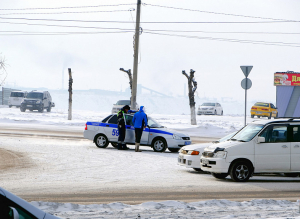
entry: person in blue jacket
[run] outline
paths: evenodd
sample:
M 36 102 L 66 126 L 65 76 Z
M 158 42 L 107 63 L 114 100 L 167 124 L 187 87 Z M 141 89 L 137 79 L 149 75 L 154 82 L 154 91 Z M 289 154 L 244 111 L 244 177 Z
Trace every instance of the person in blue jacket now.
M 141 137 L 143 132 L 143 129 L 146 128 L 148 121 L 147 116 L 144 111 L 144 106 L 141 106 L 139 110 L 139 112 L 135 113 L 133 118 L 132 121 L 134 125 L 135 131 L 135 152 L 142 152 L 139 149 Z

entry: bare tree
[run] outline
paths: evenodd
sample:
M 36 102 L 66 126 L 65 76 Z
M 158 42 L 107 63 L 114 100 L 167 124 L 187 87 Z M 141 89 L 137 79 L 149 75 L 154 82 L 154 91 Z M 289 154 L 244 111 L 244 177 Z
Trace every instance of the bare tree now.
M 124 72 L 128 74 L 130 87 L 131 92 L 131 96 L 130 100 L 132 101 L 132 91 L 133 93 L 132 88 L 132 82 L 133 84 L 132 80 L 133 82 L 132 76 L 131 69 L 127 70 L 125 70 L 122 68 L 119 69 L 119 70 Z
M 5 58 L 4 57 L 0 57 L 0 86 L 4 86 L 3 85 L 7 77 L 6 66 Z
M 191 69 L 190 71 L 190 75 L 188 75 L 183 69 L 182 74 L 186 76 L 188 80 L 189 96 L 189 102 L 191 114 L 191 125 L 197 125 L 196 117 L 195 106 L 194 95 L 197 88 L 197 82 L 195 80 L 194 75 L 195 71 Z

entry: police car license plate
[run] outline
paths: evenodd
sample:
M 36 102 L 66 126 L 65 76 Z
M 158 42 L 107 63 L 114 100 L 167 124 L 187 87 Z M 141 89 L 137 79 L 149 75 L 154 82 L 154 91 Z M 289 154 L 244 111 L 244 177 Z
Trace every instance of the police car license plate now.
M 190 145 L 192 143 L 189 141 L 185 141 L 185 145 Z
M 204 164 L 208 164 L 210 162 L 206 159 L 202 159 L 202 163 Z

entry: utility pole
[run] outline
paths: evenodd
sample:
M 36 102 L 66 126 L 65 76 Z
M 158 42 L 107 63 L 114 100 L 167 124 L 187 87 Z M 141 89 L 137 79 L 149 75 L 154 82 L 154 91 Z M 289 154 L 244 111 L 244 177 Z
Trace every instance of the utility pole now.
M 68 88 L 69 95 L 69 101 L 68 116 L 68 120 L 72 120 L 72 85 L 73 81 L 72 76 L 71 68 L 68 68 L 69 76 L 69 90 Z
M 122 68 L 119 69 L 119 70 L 127 73 L 128 74 L 130 87 L 131 93 L 131 98 L 129 99 L 132 99 L 132 76 L 131 69 L 127 70 L 125 70 Z
M 138 60 L 139 44 L 139 40 L 140 22 L 141 4 L 141 0 L 137 0 L 137 7 L 136 20 L 136 24 L 134 42 L 134 58 L 133 73 L 133 77 L 132 92 L 131 103 L 131 107 L 134 111 L 136 108 L 136 103 L 137 87 L 137 83 L 138 65 Z
M 188 80 L 188 84 L 189 94 L 188 93 L 189 98 L 189 102 L 191 114 L 191 125 L 197 125 L 196 116 L 195 107 L 194 94 L 197 88 L 197 82 L 195 81 L 194 74 L 195 72 L 192 68 L 190 71 L 190 75 L 188 75 L 183 69 L 182 74 L 186 76 Z

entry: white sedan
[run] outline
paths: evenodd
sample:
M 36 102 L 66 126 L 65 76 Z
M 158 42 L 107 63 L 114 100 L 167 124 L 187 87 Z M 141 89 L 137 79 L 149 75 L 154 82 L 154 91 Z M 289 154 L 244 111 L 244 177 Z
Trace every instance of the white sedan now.
M 205 115 L 223 115 L 223 109 L 221 105 L 222 104 L 216 103 L 203 103 L 202 105 L 198 107 L 198 109 L 197 114 L 200 115 L 204 114 Z
M 201 156 L 204 151 L 204 147 L 205 148 L 211 145 L 211 143 L 200 143 L 202 144 L 198 144 L 187 146 L 182 147 L 179 152 L 178 160 L 178 164 L 187 168 L 192 168 L 197 171 L 202 171 L 201 169 L 200 160 Z M 232 132 L 234 133 L 229 134 L 222 138 L 217 141 L 211 142 L 215 144 L 225 141 L 226 141 L 232 137 L 237 132 Z

